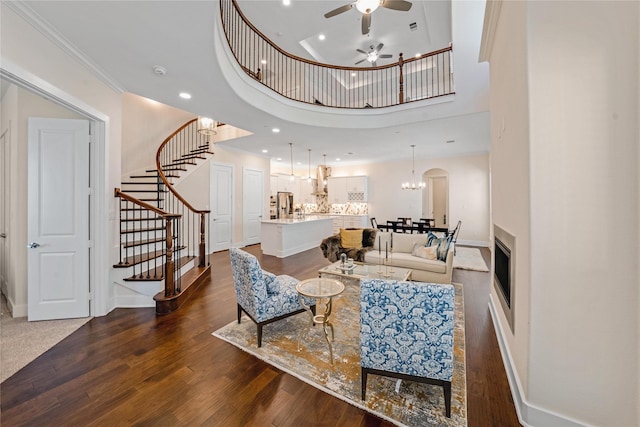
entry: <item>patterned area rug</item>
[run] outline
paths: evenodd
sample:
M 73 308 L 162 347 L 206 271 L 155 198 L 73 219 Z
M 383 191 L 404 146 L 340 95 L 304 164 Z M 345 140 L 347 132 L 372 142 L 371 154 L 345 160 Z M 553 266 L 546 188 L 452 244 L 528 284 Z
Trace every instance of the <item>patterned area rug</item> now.
M 453 263 L 454 268 L 484 272 L 488 272 L 489 270 L 478 248 L 456 247 L 456 252 Z
M 454 284 L 456 293 L 454 343 L 454 367 L 452 385 L 452 401 L 451 418 L 446 417 L 442 387 L 406 381 L 399 382 L 395 379 L 373 375 L 369 375 L 365 402 L 360 399 L 361 387 L 359 344 L 359 286 L 345 282 L 346 288 L 342 294 L 334 298 L 331 320 L 334 326 L 335 338 L 333 342 L 334 364 L 330 363 L 328 346 L 320 326 L 310 328 L 298 351 L 298 336 L 310 322 L 307 312 L 264 326 L 262 348 L 257 348 L 256 325 L 244 316 L 240 325 L 235 321 L 214 332 L 213 335 L 234 345 L 283 371 L 288 373 L 317 388 L 399 426 L 466 426 L 466 383 L 465 358 L 464 307 L 462 285 Z

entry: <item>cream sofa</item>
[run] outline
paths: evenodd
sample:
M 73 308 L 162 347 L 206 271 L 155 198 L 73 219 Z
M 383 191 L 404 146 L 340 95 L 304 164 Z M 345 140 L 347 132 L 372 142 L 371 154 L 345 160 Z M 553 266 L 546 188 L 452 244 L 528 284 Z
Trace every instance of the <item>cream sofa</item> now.
M 366 251 L 364 261 L 368 264 L 377 264 L 383 261 L 385 254 L 385 250 L 389 249 L 388 264 L 397 267 L 408 268 L 412 270 L 411 279 L 415 281 L 450 284 L 452 276 L 454 252 L 454 243 L 450 244 L 446 257 L 446 261 L 432 260 L 412 255 L 415 244 L 426 245 L 428 238 L 428 234 L 415 234 L 384 232 L 379 231 L 376 235 L 373 250 Z

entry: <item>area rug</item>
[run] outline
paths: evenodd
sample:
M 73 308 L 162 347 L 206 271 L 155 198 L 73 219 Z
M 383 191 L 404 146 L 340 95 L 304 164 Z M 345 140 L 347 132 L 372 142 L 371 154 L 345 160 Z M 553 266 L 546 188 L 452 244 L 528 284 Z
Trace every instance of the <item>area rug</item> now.
M 484 272 L 488 272 L 489 270 L 478 248 L 456 247 L 456 253 L 454 257 L 453 266 L 454 268 Z
M 347 283 L 345 291 L 334 299 L 331 319 L 335 332 L 335 339 L 332 343 L 335 364 L 330 363 L 328 346 L 320 327 L 310 328 L 298 351 L 298 337 L 310 321 L 307 313 L 302 313 L 268 325 L 264 326 L 262 348 L 257 348 L 256 325 L 244 315 L 239 326 L 236 320 L 214 332 L 213 335 L 232 344 L 283 371 L 319 389 L 398 426 L 466 426 L 466 383 L 465 358 L 464 307 L 462 285 L 455 284 L 454 368 L 452 383 L 452 399 L 451 418 L 446 417 L 442 387 L 372 375 L 368 379 L 366 401 L 361 401 L 361 383 L 359 341 L 359 286 Z
M 0 317 L 0 335 L 2 344 L 0 352 L 0 383 L 11 376 L 79 328 L 92 318 L 87 318 L 28 322 L 26 317 L 12 318 L 2 296 L 2 311 Z

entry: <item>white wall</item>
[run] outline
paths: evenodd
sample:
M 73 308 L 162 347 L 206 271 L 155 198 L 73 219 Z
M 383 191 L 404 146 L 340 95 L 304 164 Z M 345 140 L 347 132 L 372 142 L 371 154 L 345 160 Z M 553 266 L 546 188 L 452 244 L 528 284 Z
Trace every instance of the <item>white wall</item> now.
M 479 154 L 464 157 L 415 159 L 416 180 L 421 178 L 423 172 L 435 168 L 443 169 L 449 173 L 449 224 L 455 226 L 458 220 L 463 220 L 458 242 L 487 246 L 489 241 L 489 154 Z M 368 183 L 369 199 L 369 217 L 375 217 L 379 223 L 399 217 L 419 218 L 424 216 L 422 212 L 422 191 L 401 190 L 401 183 L 411 179 L 411 160 L 410 160 L 354 166 L 346 166 L 332 165 L 332 176 L 346 176 L 365 175 L 369 177 Z
M 122 148 L 122 173 L 124 177 L 144 169 L 155 168 L 156 153 L 161 143 L 178 128 L 195 117 L 197 115 L 136 95 L 127 93 L 122 96 L 122 132 L 125 143 Z
M 516 235 L 516 333 L 511 334 L 498 304 L 498 319 L 519 387 L 516 398 L 523 421 L 531 425 L 638 425 L 640 371 L 638 308 L 640 276 L 638 270 L 638 213 L 639 195 L 638 172 L 638 145 L 639 4 L 635 2 L 503 2 L 491 55 L 492 169 L 493 221 Z M 614 224 L 615 231 L 602 230 L 597 224 Z

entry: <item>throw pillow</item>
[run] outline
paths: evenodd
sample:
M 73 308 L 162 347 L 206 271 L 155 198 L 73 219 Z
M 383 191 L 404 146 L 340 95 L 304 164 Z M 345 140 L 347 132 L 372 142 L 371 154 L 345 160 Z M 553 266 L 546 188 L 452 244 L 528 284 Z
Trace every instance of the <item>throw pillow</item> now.
M 340 229 L 341 247 L 347 249 L 358 249 L 362 247 L 362 238 L 363 230 L 361 229 L 352 230 Z
M 276 275 L 270 272 L 264 271 L 263 269 L 263 278 L 264 278 L 268 294 L 278 294 L 280 291 L 280 282 L 276 279 Z
M 376 235 L 377 231 L 376 229 L 369 228 L 365 228 L 364 230 L 363 228 L 362 239 L 362 247 L 373 247 L 376 239 Z
M 419 244 L 415 244 L 413 249 L 412 255 L 423 258 L 433 260 L 437 259 L 437 254 L 438 246 L 423 246 Z
M 427 245 L 425 246 L 432 246 L 432 244 L 433 240 L 437 239 L 437 237 L 433 232 L 429 231 L 427 234 Z

